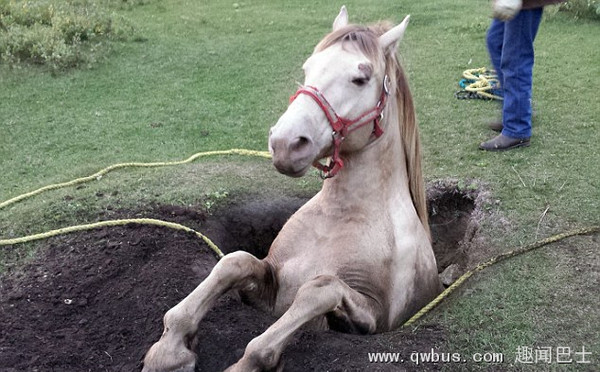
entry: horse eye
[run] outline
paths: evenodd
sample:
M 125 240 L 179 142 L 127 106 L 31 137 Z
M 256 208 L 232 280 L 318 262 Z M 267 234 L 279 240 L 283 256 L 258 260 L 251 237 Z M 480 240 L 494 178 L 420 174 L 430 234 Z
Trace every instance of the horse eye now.
M 368 81 L 370 79 L 363 77 L 358 77 L 353 79 L 352 78 L 352 83 L 360 87 L 360 86 L 364 86 Z

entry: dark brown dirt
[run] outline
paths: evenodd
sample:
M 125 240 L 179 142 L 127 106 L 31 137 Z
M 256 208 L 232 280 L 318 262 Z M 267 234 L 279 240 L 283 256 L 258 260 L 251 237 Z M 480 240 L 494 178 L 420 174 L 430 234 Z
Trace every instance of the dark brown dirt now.
M 457 263 L 464 272 L 467 265 L 466 260 L 470 243 L 478 228 L 478 222 L 472 215 L 476 207 L 477 190 L 459 190 L 454 183 L 440 181 L 429 186 L 427 200 L 432 241 L 438 267 L 440 273 L 451 264 Z
M 200 240 L 188 234 L 155 227 L 121 227 L 93 231 L 48 240 L 35 258 L 22 268 L 8 271 L 0 280 L 0 371 L 139 371 L 144 354 L 162 333 L 162 315 L 195 288 L 217 262 L 214 255 Z M 444 343 L 444 329 L 421 320 L 418 329 L 404 329 L 384 334 L 365 336 L 303 330 L 296 335 L 283 356 L 286 371 L 364 371 L 412 370 L 416 368 L 408 359 L 413 351 L 426 352 Z M 285 221 L 307 199 L 285 196 L 277 200 L 241 201 L 212 216 L 196 210 L 170 206 L 157 207 L 148 212 L 121 213 L 125 216 L 140 215 L 177 222 L 205 231 L 226 251 L 243 248 L 261 257 Z M 221 371 L 242 356 L 246 344 L 273 323 L 273 317 L 245 305 L 231 296 L 223 297 L 200 325 L 197 350 L 199 356 L 198 371 Z M 451 195 L 441 192 L 432 194 L 431 201 L 436 210 L 432 223 L 436 250 L 445 252 L 440 268 L 464 258 L 465 235 L 469 227 L 468 217 L 473 207 L 473 199 L 462 194 Z M 369 363 L 368 352 L 392 352 L 401 354 L 404 363 Z M 428 364 L 427 369 L 435 369 L 440 365 Z

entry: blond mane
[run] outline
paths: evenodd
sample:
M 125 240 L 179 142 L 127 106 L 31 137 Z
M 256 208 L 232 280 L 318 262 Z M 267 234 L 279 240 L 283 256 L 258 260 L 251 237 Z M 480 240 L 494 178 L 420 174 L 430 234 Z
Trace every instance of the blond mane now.
M 429 229 L 425 187 L 422 171 L 419 133 L 412 96 L 406 75 L 396 56 L 395 49 L 383 51 L 377 39 L 384 33 L 391 28 L 391 24 L 387 22 L 381 22 L 372 26 L 349 25 L 341 28 L 325 36 L 315 48 L 315 53 L 337 43 L 351 42 L 358 47 L 360 51 L 374 63 L 384 63 L 387 74 L 392 82 L 395 82 L 395 91 L 399 125 L 406 162 L 410 194 L 419 218 L 429 235 Z

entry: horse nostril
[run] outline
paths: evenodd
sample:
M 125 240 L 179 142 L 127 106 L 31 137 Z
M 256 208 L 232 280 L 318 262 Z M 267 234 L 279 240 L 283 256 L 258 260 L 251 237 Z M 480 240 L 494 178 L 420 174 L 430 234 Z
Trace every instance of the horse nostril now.
M 293 140 L 290 145 L 290 149 L 293 151 L 300 151 L 310 145 L 312 141 L 308 138 L 303 136 L 300 136 Z

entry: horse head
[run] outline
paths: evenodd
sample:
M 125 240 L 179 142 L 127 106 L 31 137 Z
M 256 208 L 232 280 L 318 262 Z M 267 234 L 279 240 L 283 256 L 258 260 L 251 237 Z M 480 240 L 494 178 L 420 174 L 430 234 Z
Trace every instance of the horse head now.
M 303 65 L 305 76 L 304 84 L 291 99 L 288 108 L 271 130 L 269 136 L 269 149 L 272 155 L 274 165 L 281 173 L 294 177 L 303 176 L 312 165 L 319 166 L 318 160 L 332 156 L 330 165 L 320 167 L 329 176 L 333 176 L 344 164 L 339 154 L 358 151 L 383 133 L 379 125 L 390 90 L 390 81 L 386 71 L 386 55 L 395 54 L 397 43 L 401 40 L 408 23 L 408 16 L 398 25 L 378 35 L 376 29 L 353 25 L 348 25 L 347 8 L 343 7 L 333 23 L 333 31 L 321 41 Z

